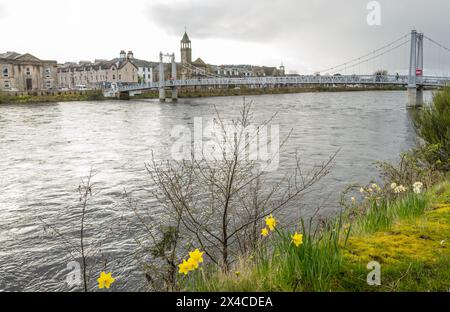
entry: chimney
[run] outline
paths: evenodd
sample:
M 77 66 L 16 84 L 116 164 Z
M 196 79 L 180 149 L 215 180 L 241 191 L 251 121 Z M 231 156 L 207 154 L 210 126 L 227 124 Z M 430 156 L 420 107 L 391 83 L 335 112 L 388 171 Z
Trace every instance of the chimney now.
M 132 51 L 128 51 L 127 58 L 128 59 L 133 59 L 134 57 L 133 52 Z
M 124 50 L 121 50 L 120 55 L 120 59 L 121 61 L 125 60 L 126 56 L 126 54 Z

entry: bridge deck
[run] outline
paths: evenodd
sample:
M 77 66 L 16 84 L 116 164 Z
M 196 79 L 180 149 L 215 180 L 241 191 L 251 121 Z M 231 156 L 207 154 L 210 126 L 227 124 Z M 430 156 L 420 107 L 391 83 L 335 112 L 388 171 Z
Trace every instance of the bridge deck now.
M 170 80 L 162 82 L 154 82 L 142 84 L 134 84 L 122 85 L 114 89 L 118 92 L 140 91 L 142 90 L 157 89 L 163 87 L 201 86 L 244 85 L 264 86 L 273 85 L 365 85 L 408 85 L 408 76 L 400 75 L 402 76 L 390 75 L 383 76 L 369 75 L 316 76 L 312 75 L 308 76 L 264 77 L 230 78 L 205 78 L 182 80 Z M 450 77 L 444 77 L 425 76 L 421 77 L 417 77 L 417 85 L 422 86 L 441 86 L 450 85 Z

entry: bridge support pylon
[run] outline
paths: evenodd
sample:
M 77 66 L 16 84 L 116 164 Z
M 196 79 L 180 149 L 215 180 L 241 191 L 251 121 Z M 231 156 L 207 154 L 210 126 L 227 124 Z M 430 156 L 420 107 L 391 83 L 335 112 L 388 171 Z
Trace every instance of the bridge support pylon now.
M 174 83 L 177 79 L 177 69 L 175 60 L 175 56 L 174 52 L 171 56 L 171 79 Z M 178 101 L 178 91 L 176 86 L 172 86 L 172 92 L 171 97 L 172 101 Z
M 418 34 L 416 30 L 412 30 L 411 35 L 410 63 L 409 70 L 407 91 L 408 95 L 408 100 L 407 107 L 417 107 L 423 105 L 423 95 L 422 86 L 417 84 L 418 80 L 418 77 L 422 78 L 423 72 L 423 33 L 419 33 Z M 419 84 L 421 81 L 419 78 Z
M 165 100 L 165 76 L 164 71 L 163 54 L 164 53 L 160 52 L 160 56 L 159 73 L 159 100 L 162 102 L 166 101 Z
M 407 90 L 408 98 L 408 102 L 407 106 L 411 108 L 418 107 L 422 106 L 424 102 L 423 97 L 423 92 L 421 88 L 417 89 L 418 88 L 408 88 Z
M 163 88 L 159 88 L 159 100 L 162 102 L 164 102 L 166 98 L 165 95 L 165 89 Z

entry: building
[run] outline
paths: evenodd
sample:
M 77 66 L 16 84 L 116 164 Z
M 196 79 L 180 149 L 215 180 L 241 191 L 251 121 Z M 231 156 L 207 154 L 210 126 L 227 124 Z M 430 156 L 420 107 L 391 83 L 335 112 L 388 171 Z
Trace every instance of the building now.
M 78 63 L 66 63 L 60 66 L 58 70 L 58 77 L 59 87 L 65 89 L 78 89 L 82 88 L 99 89 L 109 88 L 112 83 L 121 83 L 125 84 L 152 81 L 153 77 L 151 65 L 143 62 L 145 61 L 134 59 L 134 55 L 130 50 L 127 55 L 122 49 L 119 57 L 112 60 L 95 60 L 94 62 L 86 61 L 81 61 Z
M 180 48 L 181 55 L 181 61 L 180 65 L 181 69 L 181 79 L 185 80 L 186 79 L 199 78 L 206 77 L 210 77 L 212 73 L 211 65 L 206 64 L 201 58 L 198 58 L 194 61 L 192 61 L 192 47 L 191 42 L 187 33 L 185 32 L 182 38 L 181 43 L 181 50 Z
M 28 53 L 24 54 L 20 54 L 15 52 L 8 52 L 4 53 L 0 53 L 0 68 L 1 72 L 0 81 L 0 91 L 36 91 L 49 90 L 57 88 L 57 62 L 55 61 L 42 60 Z
M 244 65 L 222 65 L 218 66 L 205 63 L 201 58 L 198 58 L 194 61 L 192 61 L 192 43 L 187 33 L 185 32 L 181 40 L 181 60 L 180 67 L 181 79 L 187 79 L 207 77 L 228 77 L 232 78 L 251 77 L 280 76 L 285 76 L 285 68 L 282 62 L 280 68 L 274 67 L 260 66 Z

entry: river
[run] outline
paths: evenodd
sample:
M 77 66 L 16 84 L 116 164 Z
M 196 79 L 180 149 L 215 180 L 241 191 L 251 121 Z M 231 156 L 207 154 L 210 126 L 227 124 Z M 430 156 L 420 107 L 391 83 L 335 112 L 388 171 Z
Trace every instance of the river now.
M 169 134 L 175 125 L 192 125 L 194 117 L 213 117 L 215 105 L 224 119 L 235 118 L 242 103 L 242 97 L 218 97 L 214 98 L 181 99 L 176 103 L 145 100 L 0 105 L 0 290 L 24 291 L 64 290 L 69 258 L 67 244 L 76 244 L 79 215 L 79 195 L 77 189 L 81 179 L 86 177 L 93 167 L 96 194 L 90 205 L 86 231 L 87 239 L 102 236 L 101 254 L 117 260 L 107 268 L 113 271 L 117 279 L 114 290 L 143 290 L 142 271 L 130 254 L 136 249 L 135 236 L 139 236 L 139 227 L 126 222 L 132 213 L 127 205 L 126 191 L 139 207 L 156 217 L 161 213 L 158 203 L 150 194 L 151 184 L 143 163 L 150 161 L 152 151 L 162 151 L 170 145 Z M 415 138 L 406 104 L 406 93 L 401 91 L 371 91 L 363 92 L 315 93 L 251 96 L 246 99 L 253 101 L 254 115 L 259 120 L 268 118 L 278 111 L 273 123 L 279 125 L 282 138 L 292 129 L 292 134 L 281 156 L 281 163 L 292 158 L 297 147 L 306 165 L 324 160 L 340 148 L 332 173 L 322 183 L 313 202 L 323 201 L 324 213 L 331 213 L 339 208 L 337 201 L 340 193 L 347 184 L 356 182 L 365 183 L 378 175 L 373 163 L 378 160 L 395 161 L 400 153 L 414 145 Z M 65 242 L 54 233 L 55 228 L 67 237 Z M 304 209 L 311 211 L 315 205 L 305 205 Z M 426 92 L 425 97 L 429 100 L 432 93 Z

